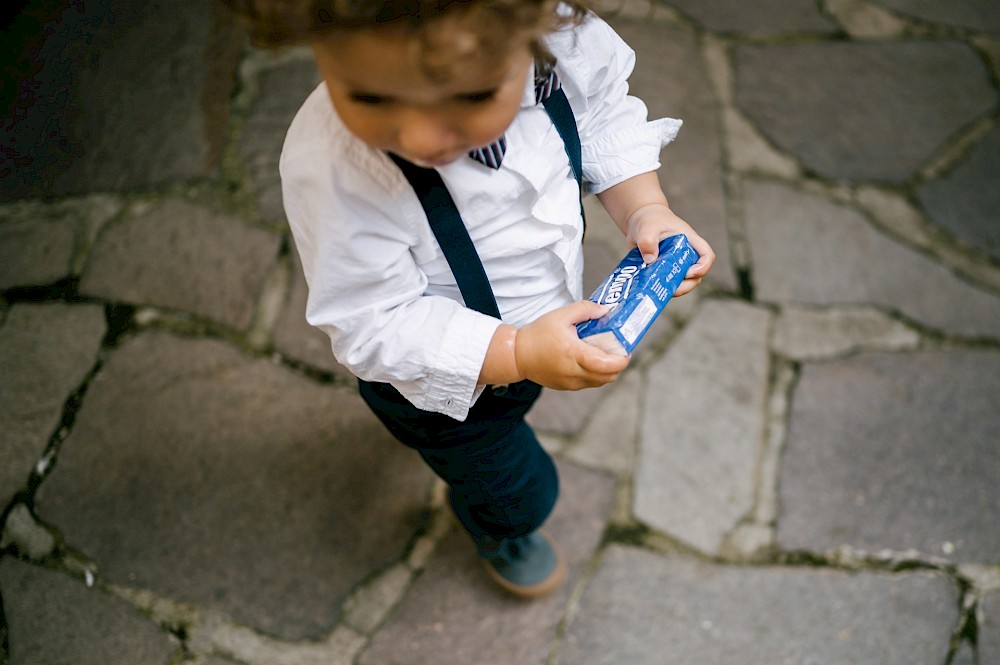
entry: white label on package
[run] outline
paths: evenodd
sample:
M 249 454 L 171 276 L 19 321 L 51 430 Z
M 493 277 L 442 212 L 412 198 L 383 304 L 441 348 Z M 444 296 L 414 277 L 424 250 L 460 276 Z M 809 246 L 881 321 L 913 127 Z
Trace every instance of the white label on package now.
M 622 326 L 620 330 L 622 335 L 629 344 L 635 344 L 638 338 L 646 329 L 651 323 L 658 313 L 658 308 L 648 296 L 643 296 L 639 302 L 635 309 Z

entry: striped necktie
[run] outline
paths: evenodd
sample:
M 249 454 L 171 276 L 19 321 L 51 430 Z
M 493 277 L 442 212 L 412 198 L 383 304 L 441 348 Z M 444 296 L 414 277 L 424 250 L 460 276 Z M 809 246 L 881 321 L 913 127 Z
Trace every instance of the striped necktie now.
M 501 163 L 506 150 L 506 137 L 502 136 L 493 143 L 470 152 L 469 157 L 493 169 L 499 169 Z M 542 103 L 555 91 L 559 89 L 561 85 L 556 73 L 553 69 L 535 80 L 535 100 L 536 104 Z

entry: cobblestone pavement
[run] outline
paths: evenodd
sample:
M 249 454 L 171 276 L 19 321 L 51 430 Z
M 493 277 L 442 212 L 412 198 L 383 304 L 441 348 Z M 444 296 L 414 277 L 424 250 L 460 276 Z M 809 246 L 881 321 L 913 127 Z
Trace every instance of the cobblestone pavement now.
M 246 50 L 240 30 L 208 0 L 167 3 L 31 1 L 9 30 L 3 51 L 20 77 L 15 100 L 6 86 L 0 178 L 0 578 L 2 663 L 27 664 L 344 665 L 858 664 L 996 665 L 1000 663 L 1000 129 L 1000 10 L 994 0 L 680 0 L 607 6 L 612 22 L 639 53 L 633 87 L 655 114 L 685 118 L 681 137 L 664 152 L 663 182 L 676 209 L 704 232 L 720 256 L 710 283 L 671 304 L 619 383 L 597 391 L 546 394 L 531 418 L 557 456 L 565 490 L 549 526 L 568 554 L 572 580 L 562 592 L 536 603 L 515 602 L 491 586 L 443 505 L 442 491 L 411 453 L 387 438 L 303 315 L 304 285 L 282 217 L 275 164 L 284 129 L 318 76 L 303 51 L 268 54 Z M 589 287 L 616 262 L 625 247 L 592 206 L 587 251 Z

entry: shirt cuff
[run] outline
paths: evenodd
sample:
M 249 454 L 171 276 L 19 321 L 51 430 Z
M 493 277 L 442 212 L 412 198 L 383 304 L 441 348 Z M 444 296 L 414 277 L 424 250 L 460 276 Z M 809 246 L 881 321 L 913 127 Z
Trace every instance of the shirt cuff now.
M 585 179 L 585 193 L 596 194 L 637 175 L 657 169 L 660 165 L 659 152 L 666 145 L 675 139 L 682 124 L 682 120 L 671 118 L 661 118 L 632 128 L 625 131 L 607 135 L 590 143 L 583 148 L 583 168 Z
M 402 384 L 394 384 L 398 391 L 419 409 L 441 413 L 461 421 L 466 419 L 469 411 L 483 390 L 477 383 L 488 349 L 496 330 L 502 323 L 499 319 L 470 310 L 464 309 L 458 312 L 446 328 L 439 348 L 438 361 L 429 376 L 424 381 Z

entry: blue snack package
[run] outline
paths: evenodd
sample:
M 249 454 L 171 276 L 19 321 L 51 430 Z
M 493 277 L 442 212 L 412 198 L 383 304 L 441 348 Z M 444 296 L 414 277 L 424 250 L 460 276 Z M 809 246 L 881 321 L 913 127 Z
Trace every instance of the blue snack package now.
M 585 341 L 615 355 L 628 355 L 634 350 L 683 280 L 689 268 L 697 262 L 699 256 L 682 233 L 660 241 L 658 258 L 651 264 L 645 264 L 637 248 L 633 248 L 588 299 L 599 304 L 615 306 L 608 313 L 599 318 L 577 324 L 578 336 Z

